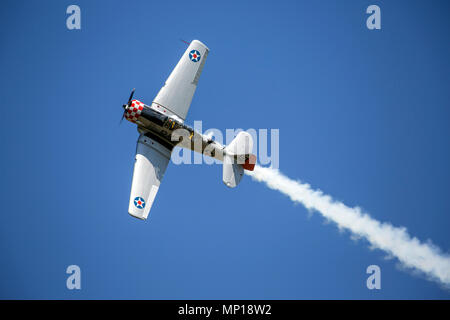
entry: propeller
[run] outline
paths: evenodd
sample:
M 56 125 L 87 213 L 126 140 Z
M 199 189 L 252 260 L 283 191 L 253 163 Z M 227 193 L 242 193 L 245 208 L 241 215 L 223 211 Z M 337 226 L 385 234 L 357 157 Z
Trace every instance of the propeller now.
M 127 104 L 125 104 L 123 105 L 124 111 L 122 115 L 122 117 L 120 122 L 121 124 L 123 120 L 127 111 L 127 108 L 131 106 L 132 100 L 135 90 L 135 88 L 132 89 L 134 90 L 132 90 L 128 101 Z

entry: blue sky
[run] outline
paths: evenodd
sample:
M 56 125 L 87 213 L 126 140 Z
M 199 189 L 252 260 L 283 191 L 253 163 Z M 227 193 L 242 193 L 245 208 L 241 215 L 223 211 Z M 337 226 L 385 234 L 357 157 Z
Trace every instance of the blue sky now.
M 2 151 L 0 238 L 0 298 L 79 299 L 117 298 L 180 299 L 449 299 L 450 293 L 437 284 L 403 270 L 381 250 L 370 250 L 366 241 L 355 241 L 317 214 L 310 215 L 303 207 L 292 205 L 288 198 L 246 178 L 237 189 L 227 189 L 221 181 L 221 166 L 170 164 L 148 221 L 142 222 L 127 215 L 137 131 L 129 121 L 119 125 L 122 109 L 132 87 L 136 88 L 135 98 L 150 104 L 186 47 L 179 39 L 200 39 L 211 49 L 186 123 L 202 120 L 204 128 L 272 128 L 280 130 L 280 171 L 294 179 L 301 179 L 350 206 L 359 205 L 376 219 L 407 228 L 410 234 L 424 241 L 430 239 L 446 253 L 450 249 L 449 223 L 450 158 L 449 147 L 450 57 L 448 3 L 444 1 L 234 1 L 219 2 L 155 1 L 6 1 L 0 13 L 0 88 L 3 111 L 0 128 Z M 71 291 L 66 288 L 66 266 L 79 264 L 82 274 L 82 289 Z M 366 29 L 366 8 L 373 3 L 381 7 L 382 29 L 373 31 Z M 81 7 L 81 30 L 66 29 L 66 7 L 73 3 Z M 382 290 L 368 290 L 366 268 L 373 263 L 381 267 Z

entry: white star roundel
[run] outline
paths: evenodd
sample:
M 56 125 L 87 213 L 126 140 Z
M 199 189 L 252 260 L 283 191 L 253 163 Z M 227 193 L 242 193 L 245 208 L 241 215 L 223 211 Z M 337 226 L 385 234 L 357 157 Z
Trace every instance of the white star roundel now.
M 144 209 L 145 207 L 145 203 L 144 199 L 140 197 L 136 197 L 134 200 L 134 202 L 135 206 L 139 209 Z
M 191 52 L 190 50 L 189 56 L 190 60 L 194 62 L 198 62 L 200 60 L 201 56 L 200 52 L 196 50 L 192 50 Z

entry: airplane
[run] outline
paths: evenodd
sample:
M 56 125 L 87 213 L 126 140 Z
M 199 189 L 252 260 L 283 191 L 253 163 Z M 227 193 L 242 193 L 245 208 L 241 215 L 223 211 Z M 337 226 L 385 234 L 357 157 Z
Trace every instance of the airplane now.
M 132 216 L 142 220 L 146 220 L 154 201 L 175 146 L 184 148 L 210 156 L 223 162 L 223 182 L 227 187 L 234 188 L 240 183 L 245 169 L 253 172 L 256 161 L 256 156 L 252 154 L 253 144 L 251 135 L 244 131 L 239 132 L 228 146 L 224 146 L 210 138 L 195 131 L 184 123 L 194 94 L 209 51 L 208 47 L 198 40 L 193 40 L 150 105 L 145 104 L 133 98 L 135 89 L 133 89 L 127 103 L 123 105 L 124 112 L 122 118 L 136 124 L 139 134 L 136 151 L 134 167 L 128 212 Z

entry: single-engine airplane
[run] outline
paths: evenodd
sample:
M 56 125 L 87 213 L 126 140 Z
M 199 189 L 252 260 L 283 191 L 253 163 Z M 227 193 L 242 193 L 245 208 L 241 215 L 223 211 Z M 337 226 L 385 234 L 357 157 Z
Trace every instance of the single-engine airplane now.
M 252 154 L 253 144 L 251 134 L 241 130 L 228 146 L 224 146 L 208 137 L 196 132 L 184 123 L 203 68 L 208 54 L 209 50 L 201 41 L 194 40 L 189 45 L 176 66 L 151 104 L 147 105 L 133 98 L 134 88 L 127 103 L 123 105 L 124 111 L 122 118 L 135 123 L 140 134 L 137 145 L 131 191 L 128 211 L 130 215 L 143 220 L 147 218 L 154 201 L 164 174 L 169 162 L 173 148 L 177 146 L 207 155 L 223 162 L 223 182 L 230 188 L 236 187 L 241 180 L 245 169 L 253 171 L 256 161 L 256 156 Z

